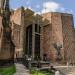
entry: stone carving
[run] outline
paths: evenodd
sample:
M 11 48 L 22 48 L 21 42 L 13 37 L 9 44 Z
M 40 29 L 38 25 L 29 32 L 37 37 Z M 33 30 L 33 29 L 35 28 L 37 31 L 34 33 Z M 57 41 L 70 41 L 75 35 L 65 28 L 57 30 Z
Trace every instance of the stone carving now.
M 61 60 L 62 59 L 61 52 L 62 44 L 60 42 L 56 42 L 55 44 L 54 42 L 54 47 L 57 51 L 57 60 Z

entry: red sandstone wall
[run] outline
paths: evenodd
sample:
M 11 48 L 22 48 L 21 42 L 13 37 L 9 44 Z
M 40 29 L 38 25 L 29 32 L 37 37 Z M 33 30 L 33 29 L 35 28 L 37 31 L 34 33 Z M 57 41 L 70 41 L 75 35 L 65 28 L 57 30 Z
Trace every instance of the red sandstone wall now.
M 11 21 L 12 21 L 16 24 L 21 25 L 21 8 L 16 10 L 15 10 L 13 14 L 11 16 Z
M 0 15 L 0 49 L 1 47 L 1 41 L 2 37 L 1 39 L 2 33 L 2 17 Z
M 56 53 L 57 55 L 56 50 L 53 45 L 53 44 L 57 42 L 61 42 L 63 45 L 62 31 L 61 17 L 62 16 L 58 13 L 47 13 L 49 14 L 44 14 L 43 18 L 44 17 L 45 18 L 49 21 L 50 25 L 49 26 L 45 26 L 44 29 L 44 35 L 43 33 L 44 37 L 44 41 L 43 39 L 44 43 L 44 48 L 45 54 L 46 52 L 48 56 L 51 60 L 55 61 L 56 57 Z
M 13 58 L 14 53 L 13 55 L 14 50 L 14 46 L 11 41 L 12 40 L 7 40 L 6 36 L 5 29 L 3 29 L 2 22 L 2 17 L 0 15 L 0 60 L 3 59 L 1 60 L 5 59 L 9 59 Z
M 2 26 L 2 17 L 0 15 L 0 38 L 1 40 L 1 36 Z
M 51 26 L 47 25 L 43 27 L 43 45 L 44 53 L 47 54 L 48 54 L 48 53 L 50 49 L 49 50 L 50 44 L 50 35 L 51 37 L 50 32 L 50 27 Z
M 63 30 L 63 38 L 64 40 L 63 41 L 64 45 L 63 43 L 64 47 L 64 53 L 65 61 L 70 62 L 75 62 L 74 59 L 75 61 L 75 51 L 74 38 L 75 40 L 74 35 L 74 29 L 73 24 L 74 26 L 73 21 L 73 16 L 69 14 L 62 14 L 62 18 L 61 16 L 62 20 L 62 24 Z
M 51 36 L 52 40 L 50 41 L 52 41 L 51 45 L 52 45 L 50 49 L 52 49 L 54 56 L 55 60 L 57 56 L 57 50 L 55 49 L 53 44 L 60 43 L 62 46 L 63 47 L 63 40 L 62 29 L 62 25 L 61 14 L 59 13 L 52 13 L 51 19 L 52 29 L 52 38 Z M 60 52 L 61 52 L 62 58 L 64 54 L 63 49 L 64 48 L 62 48 Z
M 51 28 L 52 29 L 48 29 L 50 28 L 50 26 L 48 26 L 44 27 L 44 31 L 43 34 L 44 32 L 43 37 L 44 38 L 43 41 L 44 42 L 43 45 L 44 47 L 43 48 L 45 53 L 47 53 L 52 59 L 53 60 L 57 59 L 56 58 L 57 52 L 55 48 L 53 47 L 53 43 L 60 42 L 61 43 L 63 47 L 61 51 L 61 53 L 64 60 L 65 58 L 65 61 L 74 62 L 75 58 L 74 54 L 75 56 L 75 49 L 74 44 L 75 46 L 74 42 L 74 38 L 75 40 L 74 35 L 74 28 L 73 24 L 74 26 L 73 21 L 73 16 L 69 14 L 63 13 L 65 14 L 58 13 L 54 12 L 56 13 L 49 13 L 51 14 L 50 16 L 48 12 L 48 14 L 44 14 L 43 18 L 44 17 L 45 18 L 50 22 Z M 50 18 L 52 19 L 49 19 Z
M 20 34 L 21 26 L 19 25 L 14 24 L 13 27 L 13 38 L 16 48 L 18 48 L 19 50 L 20 46 Z

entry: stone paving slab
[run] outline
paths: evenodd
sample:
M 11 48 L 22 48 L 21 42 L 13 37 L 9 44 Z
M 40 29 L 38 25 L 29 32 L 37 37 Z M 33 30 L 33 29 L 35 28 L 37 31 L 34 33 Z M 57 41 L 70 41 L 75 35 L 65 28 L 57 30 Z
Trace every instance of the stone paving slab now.
M 68 74 L 69 75 L 75 75 L 75 72 L 70 72 L 72 73 Z
M 29 74 L 29 70 L 27 70 L 25 66 L 22 64 L 17 63 L 15 64 L 16 66 L 16 73 L 13 75 L 31 75 Z

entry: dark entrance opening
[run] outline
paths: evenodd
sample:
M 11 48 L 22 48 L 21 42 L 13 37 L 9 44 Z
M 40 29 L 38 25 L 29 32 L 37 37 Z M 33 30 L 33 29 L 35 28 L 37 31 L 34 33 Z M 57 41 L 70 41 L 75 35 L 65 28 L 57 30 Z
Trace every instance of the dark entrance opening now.
M 31 56 L 32 52 L 32 25 L 31 25 L 27 27 L 26 30 L 26 49 L 25 54 L 29 56 Z
M 35 54 L 34 58 L 36 60 L 38 58 L 40 58 L 40 25 L 39 27 L 36 23 L 35 25 L 34 34 L 35 35 L 35 39 L 33 40 L 35 40 L 34 45 L 34 56 Z M 32 29 L 32 25 L 31 25 L 27 27 L 26 30 L 26 49 L 25 54 L 29 56 L 30 58 L 32 55 L 32 48 L 33 50 L 32 45 L 32 40 L 33 42 L 32 37 L 33 37 L 32 33 L 33 35 Z
M 35 24 L 35 59 L 38 59 L 36 60 L 40 59 L 40 26 L 37 24 Z

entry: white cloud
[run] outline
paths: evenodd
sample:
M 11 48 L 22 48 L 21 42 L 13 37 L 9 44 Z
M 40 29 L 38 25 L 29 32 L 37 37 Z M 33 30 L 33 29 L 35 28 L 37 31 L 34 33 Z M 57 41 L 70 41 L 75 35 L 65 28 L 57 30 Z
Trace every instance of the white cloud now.
M 53 1 L 49 2 L 51 1 L 43 3 L 43 6 L 42 13 L 48 12 L 52 11 L 53 12 L 57 11 L 60 7 L 60 4 L 59 4 L 55 2 L 51 2 Z
M 36 9 L 32 8 L 30 4 L 29 6 L 30 2 L 30 0 L 27 0 L 27 3 L 26 3 L 28 6 L 28 8 L 34 11 L 38 14 L 40 14 L 48 12 L 58 12 L 67 13 L 74 14 L 73 10 L 65 8 L 62 4 L 52 1 L 48 1 L 43 3 L 42 6 L 43 7 L 41 11 L 40 10 L 36 10 L 41 8 L 41 6 L 37 4 L 35 7 Z
M 52 1 L 47 1 L 49 2 L 44 2 L 43 4 L 43 8 L 41 12 L 41 13 L 52 12 L 56 12 L 59 11 L 57 12 L 69 13 L 73 14 L 73 11 L 69 9 L 63 7 L 62 4 L 60 4 L 56 2 Z
M 30 6 L 26 7 L 30 9 L 33 11 L 33 8 Z
M 63 7 L 59 9 L 61 10 L 60 11 L 64 13 L 74 14 L 73 10 L 72 9 L 68 9 Z
M 73 10 L 65 9 L 65 11 L 64 12 L 72 14 L 74 14 Z

